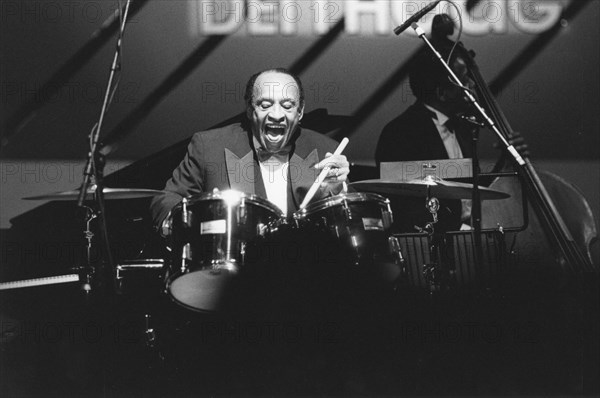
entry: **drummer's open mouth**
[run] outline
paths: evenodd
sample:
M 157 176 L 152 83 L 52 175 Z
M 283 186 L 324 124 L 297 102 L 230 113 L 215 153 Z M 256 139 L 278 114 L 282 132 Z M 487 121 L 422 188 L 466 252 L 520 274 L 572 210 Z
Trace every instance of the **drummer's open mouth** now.
M 277 142 L 282 139 L 285 133 L 285 126 L 283 125 L 267 124 L 265 130 L 267 139 L 273 142 Z

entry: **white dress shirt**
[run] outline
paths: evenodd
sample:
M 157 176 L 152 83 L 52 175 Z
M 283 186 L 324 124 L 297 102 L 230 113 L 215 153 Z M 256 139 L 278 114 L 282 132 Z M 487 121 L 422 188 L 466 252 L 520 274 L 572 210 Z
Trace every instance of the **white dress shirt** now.
M 449 119 L 449 117 L 429 105 L 425 104 L 425 107 L 432 112 L 435 113 L 436 117 L 432 117 L 435 126 L 439 133 L 448 154 L 449 159 L 463 158 L 462 152 L 454 131 L 451 131 L 445 124 Z
M 287 214 L 287 207 L 288 175 L 289 161 L 287 156 L 283 159 L 278 156 L 273 156 L 263 162 L 259 161 L 262 177 L 265 188 L 267 199 L 281 209 L 284 214 Z

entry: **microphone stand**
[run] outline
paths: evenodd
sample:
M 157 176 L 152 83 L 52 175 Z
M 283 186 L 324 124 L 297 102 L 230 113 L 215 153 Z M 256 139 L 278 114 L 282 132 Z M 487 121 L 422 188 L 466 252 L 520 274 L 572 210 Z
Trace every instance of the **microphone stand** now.
M 119 62 L 121 53 L 122 39 L 127 20 L 131 0 L 127 0 L 124 10 L 118 10 L 123 17 L 121 23 L 115 52 L 110 70 L 109 76 L 103 102 L 98 121 L 90 134 L 90 151 L 88 152 L 87 161 L 84 171 L 83 180 L 77 201 L 77 207 L 84 210 L 86 215 L 86 225 L 93 218 L 98 216 L 105 252 L 110 274 L 114 274 L 114 265 L 108 237 L 108 232 L 106 226 L 106 222 L 103 191 L 104 187 L 103 180 L 103 171 L 105 163 L 105 158 L 101 151 L 101 144 L 99 144 L 99 139 L 106 112 L 112 97 L 111 93 L 116 73 L 120 68 Z M 83 277 L 84 283 L 83 288 L 88 294 L 92 287 L 91 281 L 95 272 L 94 268 L 91 264 L 90 254 L 91 237 L 88 238 L 87 259 L 87 264 L 83 267 Z M 89 215 L 90 209 L 83 204 L 89 191 L 93 193 L 97 208 L 96 214 Z M 115 278 L 112 278 L 114 286 L 116 282 Z M 90 231 L 88 226 L 87 237 Z
M 460 80 L 443 59 L 439 53 L 427 38 L 424 31 L 417 23 L 413 23 L 412 27 L 420 38 L 421 38 L 436 56 L 436 57 L 443 65 L 456 85 L 461 88 L 471 104 L 475 107 L 479 115 L 483 117 L 485 125 L 492 129 L 492 130 L 498 137 L 500 141 L 506 148 L 520 167 L 526 168 L 527 165 L 525 161 L 518 152 L 513 145 L 511 145 L 499 130 L 496 124 L 487 114 L 484 108 L 479 103 L 468 88 L 464 86 Z
M 447 71 L 454 84 L 461 88 L 468 100 L 483 118 L 485 125 L 489 126 L 506 148 L 520 167 L 526 168 L 527 166 L 525 161 L 514 147 L 507 140 L 499 130 L 493 120 L 489 117 L 484 109 L 470 91 L 461 81 L 435 48 L 427 37 L 424 31 L 415 21 L 411 26 L 419 36 L 434 54 Z M 473 172 L 473 203 L 474 209 L 477 214 L 473 214 L 474 232 L 475 260 L 477 264 L 481 264 L 482 256 L 481 227 L 481 213 L 480 200 L 478 188 L 479 177 L 478 162 L 476 147 L 476 142 L 478 138 L 474 136 Z
M 474 254 L 475 262 L 478 266 L 482 266 L 483 255 L 481 229 L 481 220 L 482 216 L 480 191 L 479 187 L 480 173 L 480 165 L 478 153 L 479 127 L 483 127 L 486 126 L 477 121 L 475 117 L 462 117 L 469 125 L 471 134 L 472 156 L 472 182 L 473 186 L 472 191 L 472 198 L 471 221 L 473 229 Z

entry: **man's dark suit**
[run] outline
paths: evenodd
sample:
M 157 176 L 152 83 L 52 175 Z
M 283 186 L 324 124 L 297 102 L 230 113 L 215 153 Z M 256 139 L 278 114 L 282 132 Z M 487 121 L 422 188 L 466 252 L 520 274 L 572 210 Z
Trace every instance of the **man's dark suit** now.
M 186 156 L 175 170 L 164 188 L 166 194 L 155 198 L 150 205 L 155 225 L 159 225 L 173 207 L 184 197 L 211 191 L 215 188 L 222 190 L 231 189 L 263 197 L 267 197 L 255 149 L 250 131 L 241 124 L 237 123 L 222 128 L 196 133 L 189 144 Z M 328 152 L 333 153 L 337 145 L 334 140 L 310 130 L 302 129 L 292 137 L 292 149 L 290 155 L 288 173 L 288 212 L 296 211 L 308 190 L 320 172 L 312 167 Z M 331 192 L 318 192 L 314 200 Z M 332 189 L 339 192 L 338 186 Z
M 449 159 L 448 154 L 438 131 L 432 119 L 433 113 L 418 101 L 410 107 L 402 114 L 387 124 L 384 128 L 378 142 L 375 156 L 378 167 L 383 162 L 444 159 Z M 397 199 L 391 198 L 396 227 L 401 232 L 415 232 L 414 225 L 421 227 L 431 219 L 431 215 L 424 209 L 424 199 Z M 460 228 L 461 205 L 460 201 L 442 201 L 439 217 L 441 222 L 437 226 L 446 230 L 454 230 Z M 468 131 L 460 127 L 456 132 L 456 136 L 462 151 L 463 157 L 468 158 L 472 153 Z
M 448 159 L 448 154 L 432 119 L 432 112 L 421 103 L 415 103 L 401 115 L 390 122 L 384 127 L 378 143 L 375 157 L 378 165 L 382 162 L 440 159 Z M 468 158 L 472 154 L 469 138 L 461 128 L 456 134 L 464 158 Z

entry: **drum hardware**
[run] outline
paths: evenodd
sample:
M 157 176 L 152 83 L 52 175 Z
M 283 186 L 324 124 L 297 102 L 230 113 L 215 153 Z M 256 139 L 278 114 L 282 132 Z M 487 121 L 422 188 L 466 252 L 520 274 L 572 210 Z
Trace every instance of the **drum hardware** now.
M 244 242 L 240 242 L 239 245 L 239 250 L 241 261 L 241 263 L 245 263 L 246 261 L 246 243 Z
M 191 247 L 189 243 L 187 243 L 183 248 L 182 252 L 181 263 L 181 267 L 180 269 L 182 273 L 185 273 L 188 267 L 187 266 L 187 262 L 192 259 L 191 258 Z
M 423 264 L 423 275 L 428 285 L 430 294 L 434 294 L 434 292 L 440 291 L 441 285 L 441 279 L 439 273 L 439 268 L 437 264 L 432 263 L 430 264 Z
M 423 166 L 423 177 L 402 182 L 383 180 L 370 180 L 354 182 L 349 185 L 360 191 L 389 195 L 421 197 L 425 198 L 425 206 L 433 219 L 423 227 L 415 226 L 416 231 L 427 234 L 428 243 L 429 261 L 421 263 L 419 272 L 425 278 L 425 282 L 431 294 L 447 287 L 452 276 L 451 270 L 446 270 L 444 260 L 441 255 L 441 250 L 444 246 L 443 242 L 444 236 L 435 230 L 435 225 L 438 221 L 439 199 L 472 199 L 473 184 L 446 181 L 436 176 L 436 166 L 426 162 Z M 503 192 L 479 186 L 480 200 L 498 200 L 511 196 Z
M 151 316 L 150 314 L 146 314 L 144 315 L 145 325 L 145 330 L 144 334 L 145 338 L 145 344 L 147 348 L 155 348 L 156 344 L 156 337 L 157 339 L 156 333 L 154 329 L 151 325 Z
M 135 260 L 126 260 L 117 264 L 115 276 L 116 280 L 117 294 L 124 294 L 128 288 L 128 282 L 132 282 L 137 288 L 141 288 L 143 283 L 145 286 L 149 280 L 158 282 L 162 279 L 161 272 L 164 268 L 164 259 L 137 259 Z M 136 291 L 135 294 L 140 293 Z
M 389 251 L 394 254 L 394 259 L 396 263 L 400 266 L 402 270 L 402 274 L 405 275 L 406 273 L 405 264 L 405 260 L 403 256 L 400 244 L 397 238 L 391 235 L 388 239 Z
M 83 291 L 88 295 L 92 289 L 92 281 L 95 270 L 91 265 L 92 249 L 92 242 L 94 234 L 91 230 L 91 221 L 97 217 L 97 216 L 91 207 L 83 206 L 83 208 L 86 212 L 85 220 L 86 230 L 83 231 L 86 241 L 86 261 L 85 266 L 79 268 L 80 276 L 80 280 L 83 281 L 81 286 Z
M 237 216 L 238 222 L 244 224 L 247 222 L 247 215 L 245 202 L 245 198 L 242 197 L 238 208 L 237 211 L 238 211 Z
M 232 239 L 233 229 L 233 210 L 231 206 L 226 206 L 226 237 L 227 235 L 226 242 L 226 250 L 225 254 L 226 256 L 224 260 L 217 260 L 216 263 L 219 264 L 223 263 L 227 264 L 231 264 L 231 268 L 237 272 L 237 267 L 234 266 L 235 259 L 232 259 L 233 253 L 232 245 L 233 245 Z M 213 269 L 215 268 L 213 262 Z M 241 206 L 241 200 L 240 203 Z
M 393 215 L 391 209 L 388 205 L 388 209 L 382 212 L 382 220 L 385 231 L 392 227 L 393 221 Z
M 432 295 L 445 289 L 448 287 L 448 278 L 451 273 L 446 274 L 445 264 L 440 253 L 442 245 L 442 236 L 439 234 L 428 234 L 430 258 L 430 263 L 423 263 L 421 271 L 425 281 L 428 291 Z
M 85 227 L 83 233 L 85 241 L 85 256 L 84 263 L 85 264 L 69 268 L 78 273 L 79 277 L 80 285 L 81 290 L 85 292 L 86 298 L 89 297 L 90 292 L 101 282 L 96 280 L 96 268 L 92 264 L 92 251 L 94 247 L 93 239 L 95 235 L 92 230 L 91 226 L 91 222 L 99 216 L 91 207 L 83 206 L 80 208 L 85 211 L 84 219 Z
M 428 286 L 430 294 L 441 290 L 442 282 L 442 257 L 440 253 L 442 238 L 435 230 L 435 224 L 438 223 L 438 211 L 440 207 L 439 199 L 431 196 L 431 185 L 428 183 L 434 183 L 435 179 L 435 172 L 436 166 L 429 164 L 423 165 L 426 184 L 427 195 L 425 201 L 425 206 L 432 217 L 432 221 L 426 224 L 424 229 L 416 228 L 422 232 L 426 232 L 430 239 L 430 254 L 431 262 L 423 265 L 423 275 Z
M 189 227 L 190 225 L 189 226 L 190 221 L 189 220 L 190 216 L 187 209 L 187 198 L 183 198 L 181 204 L 182 202 L 182 222 L 185 227 Z
M 94 248 L 94 234 L 91 227 L 91 222 L 95 219 L 99 217 L 100 212 L 96 212 L 93 208 L 83 204 L 80 208 L 85 212 L 84 215 L 85 230 L 83 232 L 86 242 L 85 247 L 85 264 L 81 266 L 72 267 L 74 271 L 78 272 L 82 290 L 88 295 L 96 285 L 101 284 L 103 281 L 98 280 L 98 270 L 91 264 L 92 258 L 92 251 Z M 157 196 L 163 194 L 163 191 L 149 189 L 125 188 L 103 188 L 101 192 L 98 189 L 99 185 L 97 178 L 102 176 L 96 176 L 96 182 L 90 186 L 82 196 L 84 200 L 91 201 L 102 192 L 103 200 L 118 200 L 143 198 Z M 80 197 L 80 190 L 70 190 L 23 198 L 27 200 L 75 201 Z M 121 277 L 114 273 L 109 279 L 114 279 L 115 288 L 118 292 L 121 288 Z M 116 272 L 120 271 L 115 266 Z M 101 170 L 97 170 L 98 174 Z
M 270 227 L 262 223 L 258 223 L 257 225 L 256 232 L 258 236 L 265 237 L 269 228 Z
M 352 219 L 352 214 L 350 209 L 346 198 L 344 198 L 343 203 L 343 207 L 345 211 L 346 217 L 346 221 L 350 222 Z
M 81 289 L 88 295 L 96 286 L 105 282 L 98 280 L 98 270 L 92 264 L 92 252 L 94 248 L 94 239 L 95 235 L 92 229 L 92 221 L 98 218 L 100 214 L 91 207 L 85 205 L 81 207 L 84 213 L 83 219 L 85 226 L 83 233 L 85 241 L 85 256 L 84 265 L 76 266 L 69 268 L 78 273 L 51 277 L 47 277 L 21 281 L 10 282 L 6 283 L 7 288 L 26 287 L 79 281 L 81 284 Z M 116 188 L 103 188 L 104 199 L 116 200 L 140 198 L 161 195 L 163 191 L 144 189 Z M 76 201 L 79 195 L 79 190 L 72 190 L 22 198 L 28 200 Z M 114 277 L 115 286 L 119 293 L 123 277 L 122 274 L 125 269 L 117 265 Z M 98 194 L 97 189 L 99 185 L 93 184 L 89 188 L 84 196 L 84 200 L 92 200 L 94 195 Z M 164 260 L 152 260 L 161 262 Z

